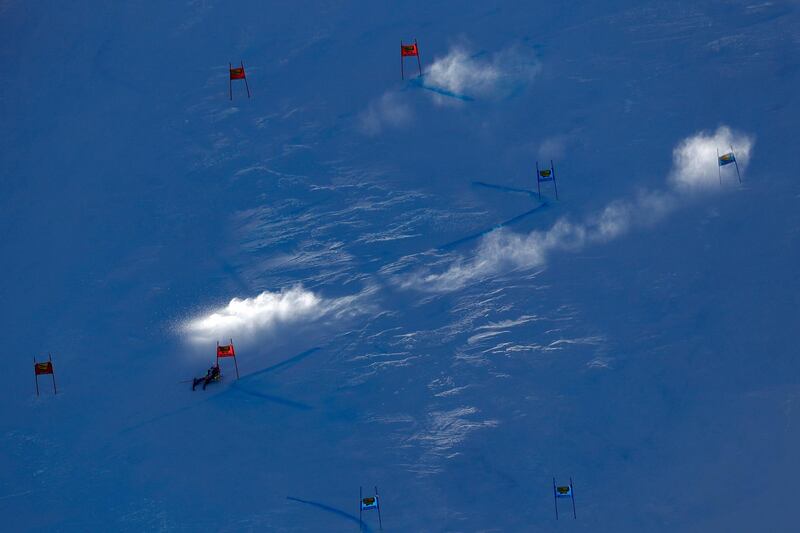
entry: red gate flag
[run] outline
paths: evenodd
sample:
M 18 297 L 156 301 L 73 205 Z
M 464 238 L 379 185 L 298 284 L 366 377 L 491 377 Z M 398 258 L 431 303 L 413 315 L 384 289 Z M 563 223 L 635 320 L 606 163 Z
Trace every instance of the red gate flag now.
M 234 347 L 231 343 L 230 345 L 217 345 L 217 357 L 235 357 L 235 352 Z
M 401 57 L 412 56 L 418 56 L 418 47 L 416 43 L 415 44 L 403 45 L 401 43 Z
M 35 375 L 53 374 L 53 368 L 52 363 L 48 361 L 48 362 L 35 363 Z
M 231 80 L 240 79 L 245 79 L 245 72 L 243 67 L 238 67 L 234 68 L 230 68 L 230 78 Z

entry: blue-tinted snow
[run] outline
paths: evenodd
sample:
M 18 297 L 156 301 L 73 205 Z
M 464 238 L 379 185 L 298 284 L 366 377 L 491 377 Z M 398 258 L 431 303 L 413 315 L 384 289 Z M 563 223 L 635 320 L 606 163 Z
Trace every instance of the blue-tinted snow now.
M 800 188 L 796 179 L 800 74 L 800 18 L 796 1 L 443 3 L 219 2 L 200 0 L 180 3 L 5 3 L 0 4 L 2 236 L 2 320 L 6 341 L 0 453 L 0 508 L 8 531 L 355 531 L 358 486 L 379 486 L 386 531 L 787 531 L 795 524 L 791 480 L 798 478 L 798 241 Z M 675 148 L 697 135 L 713 136 L 723 124 L 753 143 L 741 188 L 728 165 L 722 190 L 686 192 L 675 185 Z M 186 325 L 215 315 L 214 326 L 200 332 L 237 341 L 241 381 L 224 360 L 224 382 L 193 394 L 184 380 L 203 372 L 213 359 L 213 345 Z M 551 477 L 574 478 L 578 520 L 554 520 Z M 53 352 L 60 394 L 33 394 L 32 357 Z M 417 37 L 426 78 L 399 81 L 397 43 Z M 561 200 L 535 198 L 535 159 L 555 162 Z M 244 59 L 253 99 L 237 83 L 228 101 L 227 64 Z M 566 236 L 538 253 L 545 236 Z

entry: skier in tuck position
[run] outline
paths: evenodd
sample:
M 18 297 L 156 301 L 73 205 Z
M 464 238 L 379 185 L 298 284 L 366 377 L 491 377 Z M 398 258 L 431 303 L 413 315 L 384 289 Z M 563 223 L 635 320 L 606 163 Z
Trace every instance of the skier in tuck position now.
M 203 377 L 193 379 L 193 383 L 192 390 L 194 391 L 197 385 L 201 383 L 204 385 L 202 387 L 204 391 L 208 384 L 214 381 L 219 381 L 221 377 L 220 369 L 218 363 L 217 363 L 208 369 L 207 374 Z

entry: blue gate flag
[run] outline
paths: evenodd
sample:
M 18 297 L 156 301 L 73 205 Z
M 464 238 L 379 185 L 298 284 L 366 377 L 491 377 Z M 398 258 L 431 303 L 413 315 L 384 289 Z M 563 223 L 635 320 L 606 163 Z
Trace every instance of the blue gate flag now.
M 379 504 L 378 503 L 378 497 L 377 495 L 373 497 L 366 497 L 362 498 L 361 503 L 361 510 L 368 510 L 377 509 Z
M 722 166 L 736 162 L 735 156 L 734 156 L 733 152 L 730 152 L 719 156 L 719 166 Z
M 556 496 L 560 498 L 568 498 L 572 496 L 572 490 L 571 486 L 559 486 L 555 488 Z

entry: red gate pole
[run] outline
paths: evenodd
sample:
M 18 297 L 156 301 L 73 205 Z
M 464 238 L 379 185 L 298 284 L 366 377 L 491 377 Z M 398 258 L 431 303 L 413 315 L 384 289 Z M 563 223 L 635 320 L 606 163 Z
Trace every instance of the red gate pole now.
M 245 83 L 248 97 L 249 99 L 250 97 L 249 85 L 247 81 L 246 72 L 244 68 L 243 63 L 244 62 L 240 61 L 241 66 Z
M 415 48 L 417 53 L 419 72 L 419 76 L 421 77 L 422 75 L 421 64 L 419 48 L 418 46 L 417 39 L 415 38 L 414 42 L 415 44 Z
M 401 79 L 404 80 L 404 64 L 403 47 L 403 43 L 401 38 L 401 52 L 400 56 L 401 60 Z
M 36 364 L 37 364 L 35 356 L 33 357 L 34 361 L 35 379 L 36 390 L 37 398 L 39 395 L 38 378 L 38 374 L 36 374 Z
M 232 82 L 231 75 L 232 65 L 229 61 L 229 97 L 232 102 Z
M 239 378 L 239 374 L 238 367 L 237 358 L 235 354 L 235 349 L 233 345 L 232 338 L 228 340 L 230 340 L 231 349 L 232 348 L 234 352 L 234 357 L 233 355 L 234 360 L 235 368 L 237 376 L 237 381 Z
M 52 354 L 48 353 L 48 358 L 50 362 L 51 366 L 51 374 L 53 382 L 54 390 L 54 394 L 57 394 L 57 390 L 56 385 L 54 374 L 54 368 L 52 364 L 52 360 L 51 355 Z

